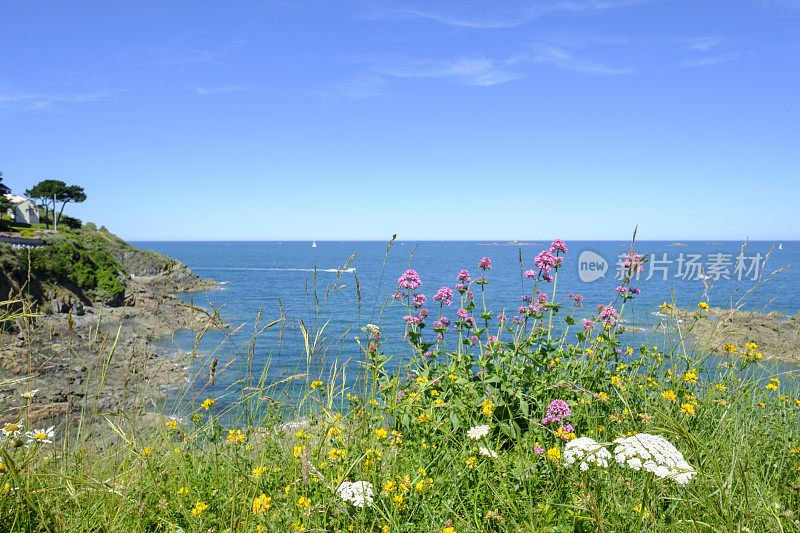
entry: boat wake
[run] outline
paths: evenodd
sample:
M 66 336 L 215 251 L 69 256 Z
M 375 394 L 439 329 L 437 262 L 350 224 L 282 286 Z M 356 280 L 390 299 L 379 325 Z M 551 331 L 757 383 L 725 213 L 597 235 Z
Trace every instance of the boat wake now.
M 228 271 L 259 271 L 290 272 L 296 271 L 299 272 L 313 272 L 316 270 L 312 268 L 283 268 L 261 267 L 193 267 L 193 270 L 205 270 Z M 323 272 L 338 273 L 336 272 L 350 273 L 355 272 L 355 268 L 351 267 L 346 269 L 329 268 L 327 269 L 316 269 L 317 272 Z

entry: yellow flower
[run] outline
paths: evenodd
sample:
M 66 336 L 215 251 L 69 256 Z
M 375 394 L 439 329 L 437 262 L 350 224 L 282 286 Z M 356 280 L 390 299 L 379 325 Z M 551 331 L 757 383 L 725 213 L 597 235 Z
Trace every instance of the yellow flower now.
M 684 381 L 688 383 L 692 383 L 697 384 L 698 374 L 694 372 L 687 372 L 684 376 Z
M 239 444 L 245 439 L 245 435 L 243 434 L 241 430 L 229 430 L 229 435 L 228 433 L 227 439 L 228 443 L 233 444 Z
M 262 493 L 260 496 L 255 498 L 252 505 L 252 514 L 259 514 L 263 512 L 271 507 L 271 498 Z
M 171 429 L 176 429 L 178 424 L 176 420 L 169 420 L 166 422 L 166 426 Z
M 619 376 L 615 375 L 616 376 L 612 376 L 611 381 L 612 385 L 613 385 L 624 391 L 627 389 L 622 385 L 622 382 Z
M 430 422 L 432 416 L 428 413 L 423 413 L 418 416 L 418 421 L 421 423 L 425 423 Z
M 184 487 L 179 488 L 177 492 L 180 495 L 187 494 L 189 490 L 188 486 L 184 486 Z
M 200 405 L 207 411 L 215 404 L 216 400 L 214 399 L 208 398 Z
M 724 392 L 727 388 L 727 387 L 721 384 L 716 384 L 715 387 L 717 391 Z
M 302 454 L 306 447 L 304 446 L 294 446 L 293 449 L 293 456 L 296 458 L 300 456 Z
M 446 526 L 442 531 L 442 533 L 456 533 L 456 532 L 455 528 L 451 526 Z
M 302 521 L 296 521 L 298 522 L 293 522 L 290 526 L 291 530 L 294 531 L 301 531 L 305 529 L 304 525 L 303 525 Z
M 701 302 L 697 304 L 700 309 L 706 311 L 710 310 L 709 309 L 709 307 L 707 303 L 705 302 Z
M 670 402 L 674 402 L 677 398 L 677 396 L 674 391 L 670 390 L 666 390 L 661 393 L 662 397 L 666 399 Z
M 736 347 L 732 344 L 729 343 L 724 345 L 723 350 L 727 352 L 732 353 L 736 351 Z
M 151 454 L 152 453 L 152 449 L 151 447 L 147 447 L 143 449 L 141 453 L 143 456 L 147 456 Z
M 263 467 L 258 467 L 253 469 L 252 473 L 254 478 L 257 479 L 268 470 L 267 469 L 266 467 L 262 466 Z
M 194 507 L 191 512 L 193 516 L 200 516 L 204 510 L 205 510 L 209 507 L 206 503 L 201 501 L 197 501 Z
M 323 382 L 318 380 L 314 380 L 310 385 L 311 389 L 313 390 L 323 385 Z
M 602 391 L 598 393 L 598 395 L 603 402 L 607 402 L 609 398 L 609 396 L 606 392 Z
M 494 406 L 494 402 L 493 401 L 488 399 L 488 398 L 483 399 L 482 408 L 479 414 L 487 415 L 491 415 L 493 411 Z
M 380 440 L 386 437 L 387 437 L 388 433 L 386 429 L 382 428 L 380 428 L 375 431 L 375 436 L 376 440 Z
M 561 457 L 561 453 L 559 448 L 557 447 L 553 447 L 547 450 L 547 455 L 548 459 L 555 461 L 559 459 Z
M 448 376 L 450 380 L 456 380 L 457 378 L 457 376 L 451 373 Z
M 477 457 L 473 456 L 467 459 L 465 463 L 468 468 L 471 469 L 474 467 L 474 463 L 476 462 L 476 458 Z
M 683 413 L 687 415 L 694 416 L 695 414 L 695 405 L 690 403 L 682 403 L 680 411 Z
M 644 518 L 649 518 L 650 514 L 649 510 L 645 508 L 643 511 L 641 503 L 634 507 L 634 511 L 639 514 L 642 514 Z
M 307 508 L 310 506 L 311 500 L 303 496 L 299 498 L 296 505 L 300 508 Z
M 329 458 L 332 462 L 333 461 L 341 459 L 345 457 L 345 450 L 341 449 L 333 448 L 328 452 Z

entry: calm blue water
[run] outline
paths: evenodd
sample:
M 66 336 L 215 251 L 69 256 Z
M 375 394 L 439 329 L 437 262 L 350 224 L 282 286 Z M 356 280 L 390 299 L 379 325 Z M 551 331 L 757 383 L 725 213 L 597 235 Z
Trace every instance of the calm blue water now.
M 490 256 L 494 268 L 488 272 L 487 305 L 496 314 L 503 310 L 510 316 L 516 315 L 523 293 L 530 294 L 533 284 L 521 280 L 519 256 L 521 250 L 524 269 L 533 269 L 533 259 L 550 241 L 524 246 L 482 246 L 475 242 L 395 242 L 386 257 L 387 242 L 339 242 L 318 242 L 316 248 L 309 242 L 133 242 L 135 246 L 163 253 L 182 261 L 200 276 L 227 283 L 220 290 L 183 297 L 207 308 L 209 303 L 222 308 L 221 315 L 234 328 L 244 323 L 245 327 L 220 349 L 221 334 L 208 333 L 198 346 L 201 355 L 218 357 L 220 368 L 233 358 L 238 360 L 217 379 L 216 388 L 222 388 L 252 372 L 258 375 L 269 359 L 272 375 L 293 373 L 301 358 L 304 344 L 297 324 L 320 325 L 329 320 L 324 336 L 330 343 L 343 335 L 344 341 L 331 344 L 328 360 L 362 359 L 353 338 L 366 323 L 380 323 L 395 340 L 396 351 L 409 353 L 400 340 L 405 308 L 389 303 L 380 318 L 380 312 L 388 296 L 397 288 L 397 277 L 410 267 L 417 270 L 424 284 L 418 291 L 429 297 L 426 306 L 436 316 L 439 304 L 431 299 L 441 285 L 454 287 L 459 270 L 466 267 L 474 280 L 480 275 L 476 265 L 482 256 Z M 624 320 L 646 329 L 630 342 L 650 342 L 659 304 L 675 300 L 677 307 L 695 307 L 704 294 L 704 285 L 695 266 L 702 265 L 705 276 L 717 277 L 708 292 L 710 306 L 728 307 L 741 301 L 745 309 L 776 310 L 790 315 L 799 312 L 800 276 L 790 265 L 800 265 L 800 242 L 767 243 L 749 242 L 737 269 L 735 264 L 742 242 L 685 242 L 686 246 L 673 246 L 666 242 L 642 242 L 634 248 L 639 254 L 650 254 L 651 261 L 631 286 L 640 288 L 643 293 L 626 308 Z M 615 298 L 617 259 L 628 251 L 629 243 L 618 241 L 566 242 L 569 250 L 558 276 L 556 301 L 571 292 L 584 295 L 585 306 L 575 315 L 579 318 L 588 317 L 598 304 L 607 304 Z M 585 251 L 596 253 L 608 263 L 605 276 L 591 282 L 580 281 L 579 259 Z M 257 338 L 251 367 L 244 365 L 256 318 L 263 306 L 262 326 L 279 317 L 282 309 L 288 325 L 281 336 L 277 325 Z M 191 351 L 195 334 L 176 335 L 177 349 Z M 356 252 L 350 268 L 337 282 L 336 271 Z M 321 321 L 316 314 L 313 282 L 315 266 Z M 324 302 L 326 288 L 344 285 Z M 456 303 L 444 313 L 452 320 L 458 307 Z M 584 254 L 583 274 L 589 275 L 588 254 Z M 359 309 L 356 292 L 356 277 L 360 286 L 361 304 Z M 791 267 L 767 280 L 772 272 L 786 266 Z M 205 376 L 194 383 L 198 387 L 205 385 Z M 752 280 L 762 271 L 762 283 Z

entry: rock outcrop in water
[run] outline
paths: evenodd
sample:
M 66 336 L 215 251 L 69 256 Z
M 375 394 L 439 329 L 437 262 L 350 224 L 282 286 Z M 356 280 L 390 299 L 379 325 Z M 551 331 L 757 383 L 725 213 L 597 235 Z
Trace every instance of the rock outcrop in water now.
M 725 345 L 731 344 L 741 351 L 745 343 L 754 342 L 758 345 L 758 351 L 762 353 L 764 360 L 775 360 L 800 365 L 800 313 L 789 317 L 775 311 L 768 313 L 749 312 L 733 309 L 711 308 L 706 312 L 702 313 L 705 317 L 695 321 L 698 311 L 683 309 L 668 310 L 678 319 L 683 321 L 683 326 L 698 348 L 707 349 L 714 353 L 723 354 Z

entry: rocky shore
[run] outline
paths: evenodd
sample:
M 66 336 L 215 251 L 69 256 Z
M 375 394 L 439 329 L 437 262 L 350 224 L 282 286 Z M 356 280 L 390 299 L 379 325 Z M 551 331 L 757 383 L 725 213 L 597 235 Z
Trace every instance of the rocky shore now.
M 677 309 L 667 311 L 683 322 L 683 326 L 697 348 L 719 354 L 725 354 L 724 345 L 731 344 L 741 351 L 745 343 L 754 342 L 758 345 L 757 351 L 762 353 L 762 359 L 780 361 L 800 366 L 800 313 L 793 316 L 787 316 L 779 312 L 762 313 L 720 308 L 711 308 L 703 314 L 707 317 L 694 321 L 697 311 L 689 309 Z
M 182 347 L 188 354 L 157 347 L 154 342 L 169 337 L 179 330 L 200 331 L 214 327 L 209 315 L 177 298 L 176 293 L 216 290 L 219 286 L 215 281 L 201 279 L 183 264 L 160 255 L 126 246 L 118 260 L 128 274 L 124 292 L 109 301 L 87 301 L 57 286 L 47 288 L 44 293 L 51 298 L 38 307 L 38 316 L 13 318 L 0 339 L 0 423 L 27 419 L 30 425 L 46 427 L 68 421 L 71 428 L 84 414 L 84 422 L 91 426 L 106 416 L 131 418 L 186 384 L 188 366 L 192 358 L 191 347 Z M 39 391 L 31 398 L 24 398 L 23 394 L 35 390 Z

